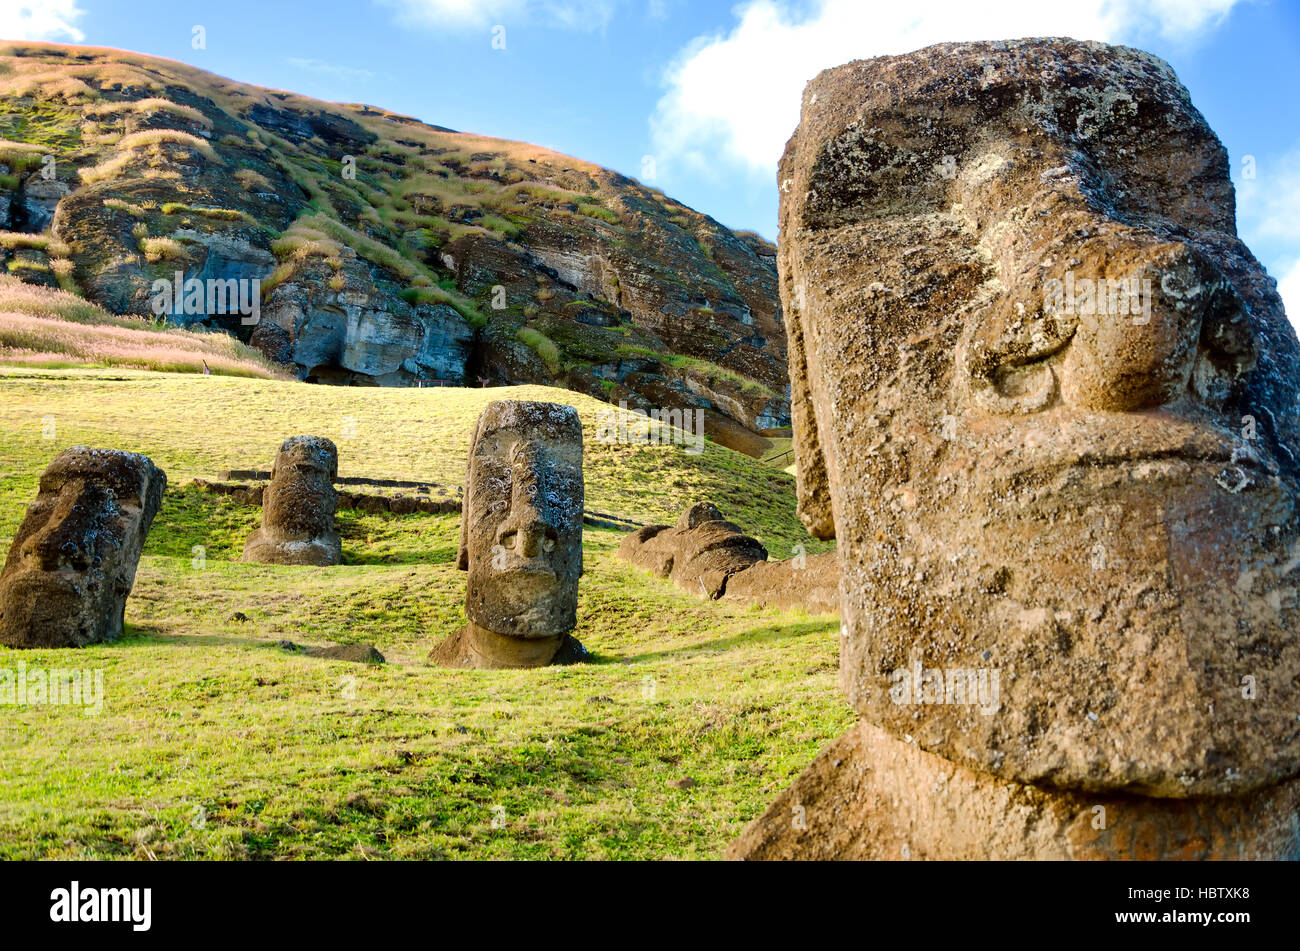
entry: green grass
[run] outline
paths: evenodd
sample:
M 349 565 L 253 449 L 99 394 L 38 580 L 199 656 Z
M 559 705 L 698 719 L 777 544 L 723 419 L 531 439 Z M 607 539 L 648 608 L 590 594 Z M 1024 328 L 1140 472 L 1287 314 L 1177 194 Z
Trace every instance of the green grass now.
M 622 219 L 616 212 L 598 205 L 584 203 L 579 206 L 578 210 L 582 215 L 604 221 L 607 223 L 618 225 Z
M 36 146 L 56 154 L 66 149 L 76 148 L 81 142 L 79 112 L 62 103 L 43 101 L 24 102 L 18 99 L 0 96 L 0 138 L 24 145 Z
M 523 327 L 517 331 L 517 336 L 520 340 L 537 353 L 552 374 L 558 374 L 561 369 L 561 356 L 558 347 L 555 342 L 539 331 L 532 328 Z
M 760 393 L 773 398 L 781 398 L 778 393 L 756 381 L 710 361 L 681 354 L 665 353 L 644 346 L 625 344 L 617 348 L 616 353 L 620 355 L 647 357 L 680 369 L 692 369 L 711 377 L 727 379 L 745 389 Z
M 441 303 L 452 307 L 473 327 L 480 328 L 488 324 L 488 318 L 474 302 L 453 291 L 445 289 L 440 281 L 436 286 L 414 286 L 401 292 L 400 296 L 409 303 L 415 304 L 430 303 Z
M 695 499 L 710 498 L 784 557 L 795 542 L 822 551 L 797 525 L 791 477 L 711 444 L 697 457 L 672 446 L 604 446 L 593 439 L 600 402 L 548 388 L 360 390 L 263 381 L 112 371 L 0 371 L 0 551 L 6 549 L 45 464 L 62 447 L 82 443 L 145 451 L 167 470 L 170 484 L 127 605 L 128 636 L 113 645 L 62 651 L 0 651 L 0 666 L 101 668 L 105 679 L 105 707 L 98 717 L 60 706 L 5 707 L 0 726 L 0 857 L 409 858 L 713 858 L 853 717 L 836 689 L 837 621 L 701 601 L 614 558 L 620 533 L 587 528 L 577 634 L 596 655 L 592 664 L 530 672 L 454 672 L 425 666 L 427 650 L 461 623 L 464 575 L 453 567 L 459 517 L 339 515 L 346 564 L 329 569 L 247 565 L 234 561 L 260 511 L 185 486 L 189 478 L 229 467 L 266 466 L 284 435 L 308 431 L 338 440 L 341 474 L 460 482 L 470 426 L 490 398 L 550 398 L 578 406 L 586 431 L 587 508 L 647 521 L 673 518 Z M 276 650 L 280 638 L 303 644 L 372 641 L 391 661 L 381 668 L 327 662 Z M 684 791 L 665 784 L 685 776 L 699 784 Z
M 252 216 L 242 210 L 216 207 L 197 207 L 177 202 L 166 202 L 161 205 L 161 211 L 166 215 L 192 215 L 222 221 L 238 221 L 255 225 L 259 224 Z

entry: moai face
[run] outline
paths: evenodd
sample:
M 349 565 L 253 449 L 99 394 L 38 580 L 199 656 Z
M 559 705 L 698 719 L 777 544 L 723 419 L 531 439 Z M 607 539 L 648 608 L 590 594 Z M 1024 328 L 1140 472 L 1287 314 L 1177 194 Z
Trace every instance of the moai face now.
M 274 461 L 270 482 L 265 490 L 263 502 L 268 521 L 276 535 L 287 540 L 315 538 L 334 531 L 337 497 L 334 481 L 337 476 L 337 449 L 331 441 L 322 437 L 296 436 L 285 440 Z
M 841 563 L 842 685 L 861 716 L 948 758 L 1018 781 L 1169 796 L 1238 792 L 1300 772 L 1295 716 L 1300 706 L 1300 529 L 1297 525 L 1300 351 L 1273 283 L 1237 237 L 1226 153 L 1166 63 L 1136 50 L 1059 40 L 945 45 L 914 54 L 857 62 L 820 74 L 805 90 L 802 120 L 781 162 L 781 279 L 789 322 L 802 514 L 812 530 L 837 537 Z M 1001 703 L 992 715 L 939 689 L 940 701 L 897 702 L 899 670 L 998 671 Z
M 59 454 L 41 477 L 37 498 L 31 503 L 11 546 L 0 581 L 0 643 L 18 647 L 68 647 L 115 639 L 122 631 L 125 600 L 132 587 L 140 553 L 165 489 L 166 475 L 147 458 L 134 453 L 76 447 Z
M 583 475 L 581 426 L 575 408 L 548 403 L 510 400 L 490 402 L 479 419 L 470 452 L 464 501 L 459 566 L 468 570 L 466 614 L 477 625 L 495 633 L 524 638 L 554 637 L 572 630 L 576 624 L 577 591 L 582 562 Z
M 314 436 L 293 436 L 284 441 L 274 461 L 270 481 L 263 493 L 262 524 L 246 541 L 242 560 L 262 563 L 325 566 L 340 564 L 342 559 L 341 542 L 335 524 L 337 493 L 334 483 L 337 473 L 337 449 L 331 440 Z

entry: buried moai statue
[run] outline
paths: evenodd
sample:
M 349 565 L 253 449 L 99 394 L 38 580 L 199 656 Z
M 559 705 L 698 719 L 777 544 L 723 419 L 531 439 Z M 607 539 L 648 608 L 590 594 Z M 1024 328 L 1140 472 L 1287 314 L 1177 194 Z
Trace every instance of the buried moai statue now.
M 1273 282 L 1237 237 L 1227 154 L 1167 64 L 1141 51 L 1064 39 L 940 45 L 913 54 L 855 62 L 820 74 L 805 89 L 801 121 L 781 161 L 780 277 L 789 330 L 800 514 L 815 535 L 837 538 L 841 570 L 841 685 L 860 717 L 728 850 L 731 857 L 992 858 L 1282 858 L 1300 854 L 1294 815 L 1300 799 L 1300 522 L 1300 426 L 1296 413 L 1300 350 Z M 1260 421 L 1253 439 L 1243 436 L 1243 418 Z
M 333 483 L 337 475 L 337 448 L 328 438 L 304 435 L 286 438 L 273 463 L 270 481 L 263 492 L 262 524 L 246 541 L 241 560 L 269 564 L 327 566 L 340 564 L 342 559 L 341 542 L 335 523 L 338 495 Z
M 668 578 L 685 591 L 714 600 L 722 599 L 775 608 L 801 607 L 815 613 L 834 613 L 838 606 L 838 568 L 835 552 L 811 556 L 803 555 L 786 560 L 768 560 L 768 552 L 760 542 L 726 519 L 713 502 L 698 502 L 683 512 L 675 526 L 649 525 L 628 534 L 620 545 L 618 557 L 663 578 Z
M 41 476 L 37 498 L 31 503 L 11 545 L 0 579 L 0 644 L 18 648 L 78 647 L 115 639 L 122 634 L 125 608 L 148 531 L 160 506 L 166 483 L 166 474 L 144 455 L 116 450 L 76 447 L 60 452 Z
M 465 609 L 469 622 L 432 651 L 429 658 L 439 666 L 465 668 L 523 668 L 578 662 L 587 654 L 570 632 L 576 625 L 578 584 L 582 569 L 582 541 L 584 500 L 582 431 L 575 408 L 546 402 L 505 400 L 489 403 L 478 420 L 469 450 L 457 567 L 468 572 Z

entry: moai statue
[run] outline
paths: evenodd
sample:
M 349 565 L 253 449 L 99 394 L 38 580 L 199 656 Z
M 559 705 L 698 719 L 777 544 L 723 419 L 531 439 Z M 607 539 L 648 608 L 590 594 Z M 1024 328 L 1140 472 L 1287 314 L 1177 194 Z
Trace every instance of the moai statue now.
M 144 455 L 116 450 L 73 447 L 60 453 L 41 476 L 37 498 L 31 503 L 11 545 L 0 579 L 0 644 L 18 648 L 78 647 L 113 640 L 122 634 L 125 607 L 148 531 L 160 506 L 166 483 L 166 474 Z
M 465 610 L 470 622 L 431 651 L 430 659 L 439 666 L 466 668 L 525 668 L 580 661 L 587 653 L 570 633 L 576 624 L 578 582 L 581 574 L 584 493 L 582 431 L 575 408 L 546 402 L 506 400 L 489 403 L 478 420 L 471 443 L 465 484 L 458 567 L 468 572 Z
M 994 858 L 1280 858 L 1300 854 L 1294 818 L 1300 798 L 1300 604 L 1300 422 L 1296 415 L 1300 349 L 1274 284 L 1237 236 L 1227 154 L 1166 62 L 1133 49 L 1067 39 L 948 44 L 825 70 L 805 88 L 801 121 L 781 161 L 780 277 L 789 330 L 801 515 L 814 534 L 837 537 L 841 571 L 841 685 L 860 717 L 728 851 L 735 857 Z M 1260 421 L 1254 440 L 1241 439 L 1243 417 Z
M 835 552 L 811 556 L 805 554 L 784 560 L 768 560 L 768 550 L 756 539 L 745 534 L 739 526 L 727 520 L 713 502 L 698 502 L 683 512 L 675 526 L 648 525 L 626 535 L 619 547 L 617 557 L 669 580 L 693 595 L 781 609 L 800 607 L 815 613 L 834 613 L 838 607 L 838 567 Z
M 712 599 L 718 599 L 725 590 L 729 578 L 767 559 L 768 553 L 759 541 L 744 534 L 740 527 L 725 519 L 719 509 L 711 502 L 699 502 L 683 512 L 675 526 L 659 525 L 645 526 L 626 536 L 620 546 L 618 557 L 664 578 L 671 578 L 678 586 L 691 593 Z
M 262 524 L 246 541 L 241 561 L 273 564 L 326 566 L 341 564 L 341 541 L 335 525 L 337 497 L 334 481 L 337 476 L 337 448 L 328 438 L 304 435 L 286 438 L 274 460 L 270 482 L 263 493 Z

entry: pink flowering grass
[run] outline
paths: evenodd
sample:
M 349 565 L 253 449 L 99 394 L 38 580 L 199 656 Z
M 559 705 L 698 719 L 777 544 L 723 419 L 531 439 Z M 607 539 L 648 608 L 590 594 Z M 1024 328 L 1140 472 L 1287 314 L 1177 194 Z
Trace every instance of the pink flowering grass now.
M 205 360 L 212 373 L 236 376 L 289 379 L 291 375 L 227 334 L 156 328 L 143 318 L 112 316 L 87 300 L 61 290 L 25 284 L 7 276 L 0 276 L 0 363 L 47 367 L 90 366 L 132 368 L 168 372 L 202 372 Z

